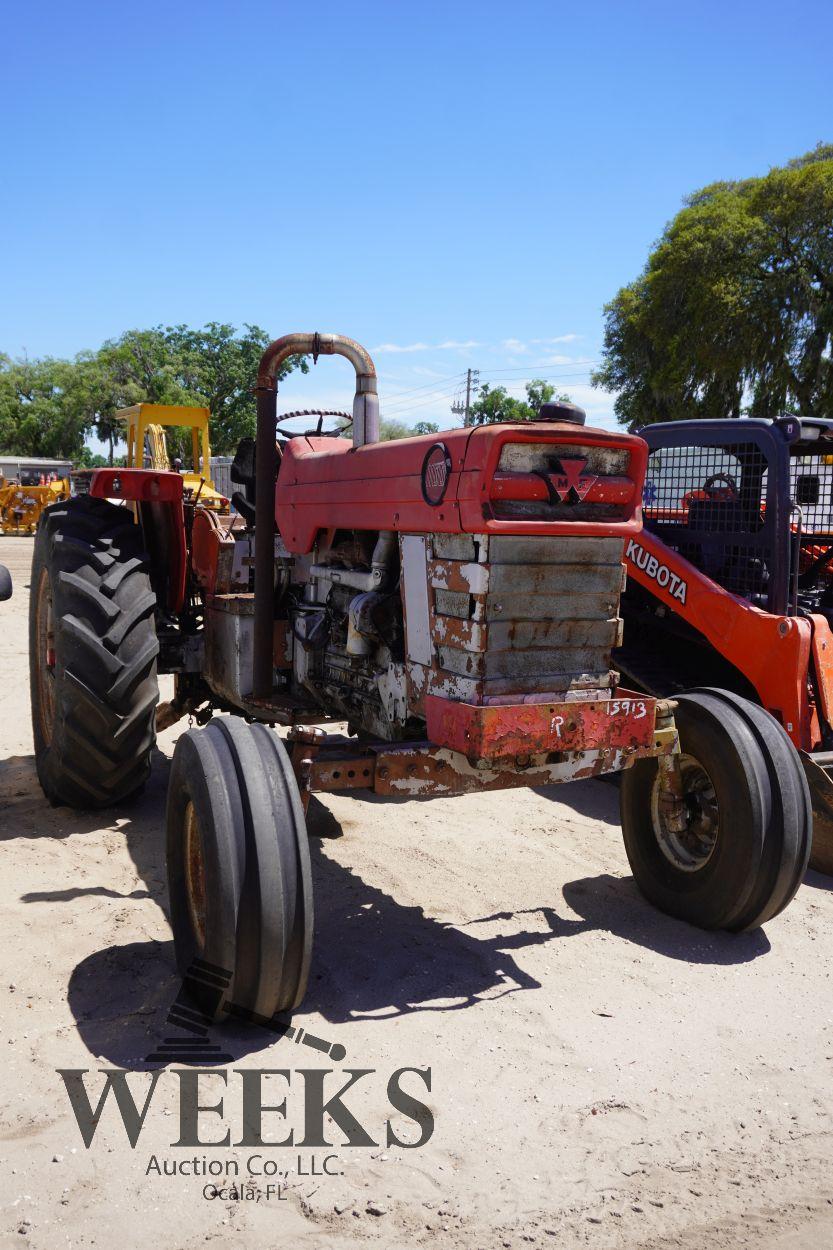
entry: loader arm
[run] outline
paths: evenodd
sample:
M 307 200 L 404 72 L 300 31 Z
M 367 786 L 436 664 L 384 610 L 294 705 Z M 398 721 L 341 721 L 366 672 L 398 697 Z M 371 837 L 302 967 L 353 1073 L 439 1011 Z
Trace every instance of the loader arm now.
M 645 528 L 637 538 L 631 538 L 624 547 L 628 575 L 666 607 L 704 636 L 755 688 L 763 706 L 779 719 L 797 747 L 812 750 L 822 741 L 819 719 L 810 700 L 806 677 L 814 640 L 811 619 L 768 614 L 718 584 Z

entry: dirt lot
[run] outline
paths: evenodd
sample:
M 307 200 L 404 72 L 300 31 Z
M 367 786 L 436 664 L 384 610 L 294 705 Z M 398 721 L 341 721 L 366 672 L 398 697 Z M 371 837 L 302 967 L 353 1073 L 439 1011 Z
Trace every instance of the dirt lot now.
M 275 1147 L 258 1153 L 280 1164 L 279 1195 L 267 1195 L 263 1176 L 251 1181 L 261 1200 L 203 1197 L 206 1177 L 148 1173 L 150 1160 L 237 1160 L 243 1181 L 252 1150 L 230 1145 L 178 1150 L 178 1078 L 163 1071 L 135 1150 L 109 1101 L 91 1149 L 85 1149 L 57 1069 L 89 1069 L 93 1106 L 101 1086 L 96 1069 L 123 1067 L 141 1107 L 149 1081 L 147 1057 L 172 1029 L 164 1021 L 178 988 L 166 911 L 163 834 L 166 775 L 179 726 L 161 736 L 152 782 L 131 808 L 101 816 L 48 807 L 35 781 L 28 707 L 26 614 L 31 540 L 0 539 L 0 557 L 14 572 L 15 598 L 0 607 L 0 836 L 3 1057 L 0 1094 L 2 1246 L 198 1247 L 216 1240 L 229 1250 L 280 1245 L 697 1247 L 818 1247 L 832 1239 L 833 1007 L 828 954 L 833 955 L 833 894 L 829 880 L 811 874 L 788 912 L 761 931 L 743 936 L 707 935 L 651 911 L 633 888 L 618 829 L 616 789 L 601 783 L 418 803 L 336 797 L 311 811 L 317 947 L 308 999 L 293 1023 L 348 1052 L 342 1063 L 253 1027 L 213 1032 L 233 1068 L 293 1069 L 287 1118 L 300 1141 L 304 1127 L 300 1068 L 372 1069 L 344 1100 L 379 1146 L 324 1149 Z M 419 1150 L 385 1146 L 387 1077 L 401 1067 L 431 1068 L 431 1093 L 414 1077 L 402 1081 L 435 1115 L 434 1133 Z M 225 1091 L 216 1075 L 206 1081 L 201 1103 L 224 1102 L 232 1143 L 241 1137 L 240 1078 L 230 1073 Z M 202 1141 L 223 1138 L 219 1116 L 202 1114 Z M 264 1117 L 265 1132 L 279 1139 L 288 1127 L 274 1114 Z M 395 1114 L 391 1123 L 403 1138 L 414 1123 Z M 277 1084 L 262 1101 L 280 1102 Z

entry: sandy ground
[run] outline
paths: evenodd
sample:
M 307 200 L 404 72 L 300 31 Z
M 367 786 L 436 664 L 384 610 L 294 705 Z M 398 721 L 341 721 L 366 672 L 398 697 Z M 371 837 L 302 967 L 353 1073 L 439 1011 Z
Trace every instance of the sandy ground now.
M 178 1135 L 178 1078 L 168 1070 L 160 1076 L 138 1144 L 131 1150 L 113 1104 L 108 1103 L 91 1148 L 85 1150 L 57 1068 L 88 1069 L 95 1103 L 103 1068 L 123 1067 L 140 1104 L 150 1080 L 146 1057 L 171 1030 L 164 1020 L 178 988 L 166 910 L 163 829 L 166 776 L 179 726 L 163 735 L 148 790 L 128 809 L 101 815 L 48 807 L 35 781 L 28 707 L 26 617 L 31 540 L 0 539 L 0 560 L 12 567 L 16 595 L 0 608 L 0 776 L 2 1065 L 0 1069 L 1 1245 L 12 1247 L 198 1247 L 216 1241 L 231 1250 L 251 1246 L 654 1247 L 817 1247 L 833 1240 L 833 1092 L 833 1009 L 828 954 L 833 955 L 833 894 L 829 880 L 811 874 L 787 914 L 749 936 L 707 935 L 653 912 L 634 889 L 621 843 L 615 789 L 599 782 L 420 803 L 337 796 L 311 810 L 317 943 L 309 995 L 294 1023 L 347 1051 L 342 1063 L 253 1027 L 211 1034 L 231 1057 L 225 1069 L 292 1069 L 287 1119 L 300 1140 L 304 1129 L 300 1068 L 331 1067 L 339 1089 L 344 1068 L 373 1070 L 344 1099 L 379 1146 L 344 1148 L 334 1126 L 332 1150 L 304 1147 L 171 1149 Z M 278 1197 L 255 1176 L 252 1201 L 203 1197 L 206 1177 L 148 1175 L 149 1160 L 236 1160 L 241 1168 L 254 1153 L 280 1168 Z M 386 1079 L 401 1067 L 431 1068 L 430 1095 L 415 1077 L 401 1082 L 434 1113 L 435 1132 L 418 1150 L 385 1146 L 386 1117 L 402 1137 L 417 1126 L 387 1106 Z M 240 1078 L 230 1071 L 225 1092 L 215 1074 L 204 1084 L 203 1104 L 225 1097 L 225 1124 L 240 1139 Z M 203 1140 L 222 1138 L 220 1118 L 208 1112 L 201 1117 Z M 279 1115 L 265 1116 L 266 1132 L 284 1136 Z

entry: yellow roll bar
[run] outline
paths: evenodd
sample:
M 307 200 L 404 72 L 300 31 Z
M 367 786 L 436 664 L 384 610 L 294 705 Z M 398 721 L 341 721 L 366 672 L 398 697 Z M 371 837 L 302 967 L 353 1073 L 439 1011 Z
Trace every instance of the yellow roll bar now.
M 195 407 L 141 403 L 118 411 L 115 416 L 126 423 L 127 465 L 132 468 L 142 468 L 146 434 L 151 426 L 192 428 L 193 473 L 204 478 L 207 487 L 214 489 L 210 474 L 209 411 L 208 407 Z

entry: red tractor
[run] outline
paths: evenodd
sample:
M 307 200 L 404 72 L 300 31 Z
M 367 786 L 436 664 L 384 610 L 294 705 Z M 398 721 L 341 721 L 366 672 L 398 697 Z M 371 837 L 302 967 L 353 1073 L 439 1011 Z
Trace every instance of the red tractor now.
M 681 765 L 672 703 L 618 689 L 610 652 L 620 641 L 623 544 L 639 536 L 647 447 L 639 437 L 583 427 L 584 414 L 570 405 L 545 404 L 535 424 L 507 424 L 379 443 L 376 373 L 365 349 L 336 335 L 290 334 L 266 349 L 257 378 L 257 438 L 242 442 L 232 468 L 234 514 L 220 515 L 173 471 L 104 469 L 94 473 L 89 494 L 52 507 L 39 528 L 33 562 L 31 609 L 32 703 L 38 774 L 50 800 L 88 808 L 120 803 L 140 788 L 148 774 L 156 728 L 189 713 L 206 726 L 181 735 L 173 756 L 167 811 L 167 847 L 171 916 L 179 965 L 186 969 L 195 957 L 231 976 L 226 1000 L 262 1019 L 299 1004 L 310 965 L 313 907 L 304 811 L 311 791 L 370 790 L 381 795 L 421 797 L 568 781 L 625 769 L 638 779 L 622 800 L 625 842 L 636 880 L 647 896 L 669 912 L 710 928 L 753 928 L 785 906 L 801 880 L 810 843 L 806 784 L 784 731 L 758 725 L 755 709 L 699 696 L 696 731 L 713 744 L 714 772 L 706 784 Z M 356 368 L 351 440 L 322 428 L 294 435 L 276 424 L 277 372 L 287 357 L 341 354 Z M 175 698 L 157 708 L 159 672 L 175 674 Z M 320 722 L 342 723 L 347 732 L 324 734 Z M 290 726 L 284 745 L 272 726 Z

